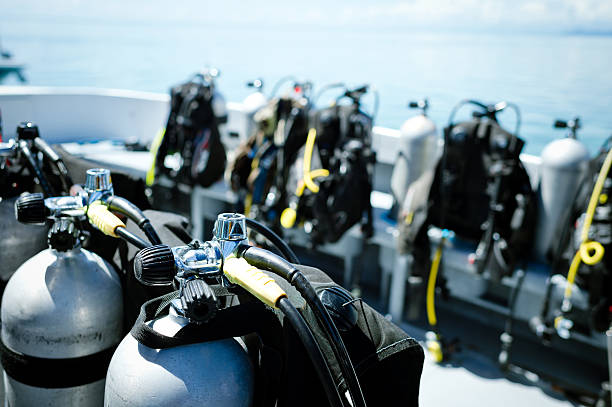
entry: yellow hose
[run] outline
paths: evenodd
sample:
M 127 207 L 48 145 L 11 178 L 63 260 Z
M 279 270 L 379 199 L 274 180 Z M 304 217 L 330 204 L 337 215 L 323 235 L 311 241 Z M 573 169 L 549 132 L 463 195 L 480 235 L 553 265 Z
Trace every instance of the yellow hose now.
M 274 279 L 270 277 L 264 272 L 251 265 L 243 258 L 229 257 L 224 262 L 223 271 L 225 275 L 231 283 L 240 285 L 260 300 L 270 307 L 276 308 L 279 299 L 287 296 L 280 286 L 276 283 Z
M 313 182 L 313 175 L 311 172 L 311 164 L 312 158 L 316 136 L 316 128 L 311 128 L 308 134 L 305 146 L 303 166 L 303 180 L 306 187 L 314 193 L 318 193 L 319 189 L 318 185 Z M 315 170 L 319 172 L 320 176 L 328 176 L 329 172 L 325 169 Z
M 592 193 L 590 199 L 582 229 L 581 234 L 581 244 L 573 259 L 568 272 L 567 280 L 567 284 L 564 295 L 564 302 L 569 301 L 577 272 L 581 262 L 591 266 L 600 262 L 604 254 L 604 247 L 598 242 L 588 240 L 588 235 L 592 222 L 596 208 L 600 199 L 605 181 L 608 176 L 612 163 L 612 149 L 610 149 L 607 154 L 599 173 Z
M 316 170 L 310 171 L 310 178 L 313 180 L 320 177 L 326 177 L 329 175 L 329 171 L 325 169 L 318 169 Z M 306 184 L 304 180 L 300 180 L 297 187 L 295 192 L 296 196 L 300 197 L 302 196 L 306 186 Z
M 319 187 L 312 181 L 316 178 L 325 177 L 329 176 L 329 171 L 325 169 L 321 169 L 311 170 L 312 158 L 316 136 L 316 128 L 311 128 L 308 134 L 304 150 L 303 171 L 302 179 L 298 183 L 295 193 L 297 197 L 302 197 L 306 187 L 307 188 L 314 193 L 319 193 Z M 292 228 L 297 220 L 297 212 L 295 207 L 287 207 L 282 211 L 280 221 L 282 226 L 287 229 Z
M 152 158 L 151 166 L 146 174 L 146 186 L 152 186 L 154 182 L 155 178 L 155 170 L 157 155 L 160 146 L 163 140 L 165 133 L 165 129 L 160 129 L 160 130 L 155 137 L 152 143 L 150 151 Z
M 442 253 L 442 249 L 445 239 L 446 238 L 441 238 L 440 242 L 437 247 L 436 251 L 433 258 L 428 280 L 427 293 L 426 304 L 428 321 L 431 326 L 436 326 L 437 322 L 437 319 L 435 311 L 435 305 L 434 301 L 435 297 L 435 289 L 438 271 L 441 260 Z
M 99 201 L 97 201 L 89 205 L 87 212 L 87 216 L 90 223 L 103 233 L 116 238 L 120 237 L 115 232 L 117 228 L 126 226 L 119 218 L 109 211 L 107 207 Z

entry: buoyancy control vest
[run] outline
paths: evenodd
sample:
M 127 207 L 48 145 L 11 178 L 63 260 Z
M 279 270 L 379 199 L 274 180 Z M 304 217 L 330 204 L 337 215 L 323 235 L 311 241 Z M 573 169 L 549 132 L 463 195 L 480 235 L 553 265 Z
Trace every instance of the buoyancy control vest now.
M 220 179 L 225 171 L 226 159 L 225 147 L 222 143 L 218 125 L 227 121 L 227 116 L 225 111 L 218 108 L 217 99 L 221 99 L 220 95 L 216 92 L 212 77 L 207 74 L 197 74 L 190 80 L 171 89 L 170 111 L 164 132 L 156 140 L 157 146 L 151 147 L 155 155 L 153 173 L 148 174 L 147 182 L 150 186 L 155 182 L 155 178 L 162 175 L 169 176 L 175 182 L 179 182 L 190 186 L 197 185 L 207 187 Z M 166 158 L 176 154 L 173 166 L 167 166 Z
M 290 166 L 295 160 L 299 150 L 306 140 L 309 104 L 307 98 L 291 97 L 274 98 L 253 116 L 257 124 L 257 131 L 239 147 L 234 159 L 230 165 L 229 173 L 230 187 L 239 194 L 239 201 L 236 209 L 278 230 L 278 219 L 286 201 L 285 187 Z
M 591 160 L 587 178 L 576 198 L 571 216 L 567 221 L 567 228 L 560 238 L 565 248 L 553 266 L 553 272 L 566 279 L 555 279 L 562 281 L 564 296 L 557 298 L 546 298 L 556 304 L 546 304 L 549 310 L 548 317 L 555 317 L 555 326 L 559 332 L 559 316 L 572 321 L 572 326 L 567 328 L 588 334 L 590 331 L 603 332 L 609 328 L 612 321 L 610 310 L 612 306 L 612 258 L 609 254 L 612 248 L 612 175 L 608 168 L 612 162 L 612 136 L 604 144 L 596 157 Z
M 352 90 L 346 90 L 341 98 L 347 97 L 353 101 L 349 106 L 336 103 L 330 107 L 314 111 L 311 116 L 311 127 L 306 142 L 291 169 L 291 175 L 286 187 L 289 200 L 281 221 L 283 227 L 290 228 L 296 224 L 308 224 L 307 230 L 313 245 L 338 241 L 350 228 L 361 222 L 364 235 L 369 238 L 373 232 L 372 208 L 370 198 L 373 187 L 373 172 L 376 156 L 372 148 L 372 139 L 373 117 L 360 108 L 360 99 L 369 89 L 365 86 Z
M 436 167 L 426 204 L 418 208 L 427 214 L 405 213 L 404 217 L 409 221 L 402 222 L 403 235 L 415 240 L 418 234 L 425 234 L 428 226 L 451 230 L 460 238 L 478 244 L 474 259 L 478 271 L 482 273 L 486 269 L 499 279 L 503 275 L 511 273 L 520 255 L 526 260 L 525 253 L 529 253 L 535 213 L 535 195 L 528 175 L 519 157 L 525 142 L 516 135 L 504 130 L 495 119 L 495 106 L 491 106 L 491 112 L 477 113 L 474 119 L 458 123 L 451 122 L 444 130 L 444 151 Z M 428 239 L 419 239 L 423 242 Z

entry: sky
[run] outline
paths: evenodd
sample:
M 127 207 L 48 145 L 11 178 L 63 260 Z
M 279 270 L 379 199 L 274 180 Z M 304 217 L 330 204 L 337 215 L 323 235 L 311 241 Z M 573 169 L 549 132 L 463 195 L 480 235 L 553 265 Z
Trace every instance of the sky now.
M 95 2 L 91 0 L 24 0 L 16 1 L 0 0 L 0 22 L 26 15 L 41 18 L 51 17 L 67 19 L 106 20 L 114 18 L 141 23 L 152 23 L 166 21 L 176 21 L 200 23 L 271 25 L 346 27 L 346 26 L 375 27 L 380 29 L 411 26 L 416 30 L 507 32 L 612 34 L 612 1 L 608 0 L 413 0 L 405 1 L 385 0 L 369 1 L 359 0 L 347 1 L 313 0 L 297 2 L 289 2 L 280 0 L 262 1 L 249 1 L 225 0 L 209 1 L 187 0 L 170 2 L 157 0 L 107 0 Z

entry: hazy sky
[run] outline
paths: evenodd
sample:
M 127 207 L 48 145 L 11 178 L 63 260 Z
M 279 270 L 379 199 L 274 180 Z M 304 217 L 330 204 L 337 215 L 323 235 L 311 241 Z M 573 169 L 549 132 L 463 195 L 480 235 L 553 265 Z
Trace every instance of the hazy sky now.
M 392 28 L 396 26 L 413 27 L 417 30 L 554 32 L 612 33 L 612 1 L 608 0 L 416 0 L 402 1 L 388 0 L 366 1 L 361 0 L 343 1 L 315 0 L 292 2 L 280 0 L 260 1 L 144 0 L 106 0 L 95 2 L 91 0 L 22 0 L 18 1 L 0 0 L 0 21 L 19 18 L 26 15 L 40 18 L 45 16 L 88 19 L 118 19 L 122 21 L 148 22 L 171 21 L 200 22 L 224 24 L 247 24 L 272 26 L 295 25 L 355 26 Z

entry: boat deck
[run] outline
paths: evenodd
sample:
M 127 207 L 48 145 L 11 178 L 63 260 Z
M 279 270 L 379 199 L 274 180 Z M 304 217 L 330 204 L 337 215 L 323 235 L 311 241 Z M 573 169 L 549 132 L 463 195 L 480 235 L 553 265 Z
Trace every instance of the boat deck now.
M 447 326 L 448 330 L 458 337 L 472 337 L 461 343 L 461 349 L 452 355 L 449 361 L 441 364 L 435 363 L 427 353 L 421 383 L 420 403 L 424 406 L 531 406 L 570 406 L 581 405 L 571 401 L 563 394 L 554 390 L 551 385 L 534 373 L 525 372 L 517 368 L 512 372 L 503 372 L 496 362 L 496 356 L 499 349 L 498 337 L 501 332 L 478 332 L 486 327 L 468 319 L 460 323 L 453 317 L 445 317 L 454 320 L 453 326 Z M 66 150 L 101 165 L 111 165 L 136 175 L 143 176 L 148 167 L 150 158 L 147 152 L 132 152 L 124 151 L 117 144 L 105 143 L 83 144 L 72 143 L 63 145 Z M 421 320 L 413 323 L 399 322 L 401 327 L 424 345 L 426 325 Z M 363 298 L 382 313 L 387 311 L 379 289 L 364 289 Z M 326 269 L 338 282 L 346 277 L 343 262 L 330 259 Z M 222 194 L 217 194 L 220 201 L 227 198 Z M 444 321 L 444 310 L 440 310 L 441 317 Z M 522 353 L 521 358 L 531 357 Z M 531 352 L 539 352 L 536 347 Z M 522 346 L 523 350 L 532 347 Z

